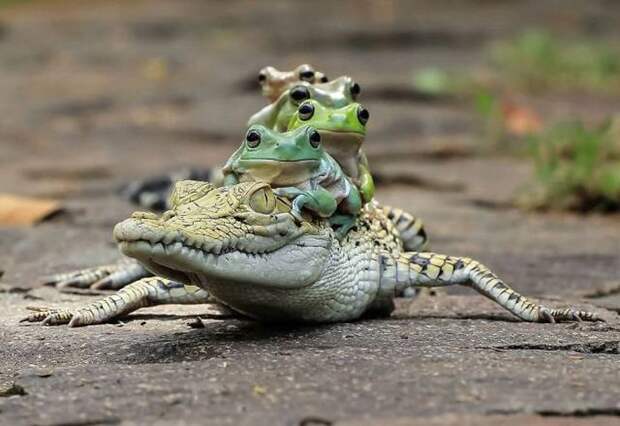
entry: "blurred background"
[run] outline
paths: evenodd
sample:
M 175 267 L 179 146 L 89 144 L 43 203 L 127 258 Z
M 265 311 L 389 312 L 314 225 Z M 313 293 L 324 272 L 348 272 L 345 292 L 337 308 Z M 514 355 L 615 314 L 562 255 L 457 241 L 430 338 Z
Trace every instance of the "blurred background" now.
M 535 263 L 541 254 L 557 257 L 546 270 L 565 292 L 583 285 L 584 277 L 566 268 L 584 255 L 593 259 L 586 277 L 589 283 L 618 270 L 620 177 L 617 114 L 620 104 L 620 3 L 613 1 L 320 1 L 139 1 L 5 0 L 0 2 L 0 185 L 5 212 L 0 214 L 0 268 L 6 271 L 5 281 L 32 283 L 41 274 L 113 260 L 117 255 L 110 237 L 111 226 L 136 208 L 120 198 L 117 189 L 130 181 L 190 167 L 207 167 L 223 163 L 241 140 L 247 118 L 267 103 L 258 90 L 257 71 L 268 64 L 285 71 L 307 61 L 330 76 L 351 75 L 362 87 L 361 101 L 371 112 L 366 149 L 379 185 L 377 198 L 420 215 L 427 225 L 433 249 L 479 257 L 516 279 L 519 265 Z

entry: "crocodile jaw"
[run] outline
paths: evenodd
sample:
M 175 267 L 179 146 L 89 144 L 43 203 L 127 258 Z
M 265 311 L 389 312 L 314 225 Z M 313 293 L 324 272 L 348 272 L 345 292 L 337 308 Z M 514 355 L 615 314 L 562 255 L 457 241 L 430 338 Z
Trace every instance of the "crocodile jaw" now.
M 312 284 L 318 280 L 328 258 L 332 239 L 327 234 L 311 235 L 303 234 L 294 240 L 270 252 L 258 253 L 251 253 L 236 249 L 228 249 L 224 251 L 217 249 L 217 244 L 202 244 L 200 248 L 188 244 L 186 238 L 180 238 L 176 241 L 167 242 L 156 237 L 158 233 L 169 234 L 149 225 L 148 221 L 139 221 L 135 219 L 128 219 L 115 226 L 114 234 L 122 253 L 139 261 L 147 268 L 158 275 L 185 283 L 189 283 L 201 286 L 210 281 L 232 281 L 249 285 L 286 289 L 301 288 Z M 150 239 L 141 238 L 146 233 Z M 216 249 L 203 249 L 210 246 Z

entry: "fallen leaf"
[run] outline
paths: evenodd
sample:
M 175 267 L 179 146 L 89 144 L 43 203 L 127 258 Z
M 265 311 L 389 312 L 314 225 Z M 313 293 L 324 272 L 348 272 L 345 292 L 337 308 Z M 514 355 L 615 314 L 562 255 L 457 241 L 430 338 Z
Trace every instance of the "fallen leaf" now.
M 42 221 L 61 210 L 61 206 L 59 202 L 51 199 L 41 199 L 28 197 L 24 197 L 10 194 L 0 194 L 0 225 L 32 225 Z
M 263 387 L 259 385 L 254 385 L 253 388 L 253 393 L 257 396 L 264 396 L 267 392 L 266 388 Z
M 506 101 L 502 104 L 502 113 L 506 129 L 511 133 L 517 136 L 523 136 L 538 132 L 542 129 L 542 121 L 536 112 L 525 107 Z

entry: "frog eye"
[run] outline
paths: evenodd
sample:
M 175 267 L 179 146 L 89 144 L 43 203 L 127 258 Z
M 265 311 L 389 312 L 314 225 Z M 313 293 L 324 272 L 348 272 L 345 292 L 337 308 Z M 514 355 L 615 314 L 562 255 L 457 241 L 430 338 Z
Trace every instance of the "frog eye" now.
M 314 114 L 315 110 L 314 106 L 310 103 L 304 103 L 299 107 L 298 111 L 298 115 L 300 119 L 301 120 L 306 121 L 310 119 Z
M 250 197 L 249 201 L 249 205 L 251 209 L 258 213 L 265 214 L 271 214 L 274 210 L 276 206 L 276 199 L 275 195 L 272 190 L 268 187 L 262 187 L 254 192 Z
M 255 148 L 260 144 L 261 140 L 261 136 L 259 132 L 255 130 L 250 130 L 246 135 L 246 142 L 247 146 L 251 148 Z
M 366 125 L 369 119 L 370 115 L 368 110 L 361 106 L 358 107 L 357 116 L 359 121 L 362 125 Z
M 315 73 L 314 71 L 310 69 L 305 69 L 307 70 L 300 71 L 299 74 L 299 78 L 300 80 L 309 82 L 313 82 L 315 77 Z
M 350 90 L 351 92 L 351 97 L 352 95 L 353 99 L 356 99 L 357 97 L 361 92 L 361 88 L 359 84 L 357 83 L 353 83 Z
M 321 138 L 320 134 L 315 130 L 311 130 L 310 134 L 309 135 L 309 140 L 310 144 L 313 148 L 317 148 L 320 146 Z
M 265 72 L 263 71 L 261 71 L 258 75 L 258 82 L 261 84 L 265 83 L 267 79 L 267 76 Z
M 323 75 L 320 80 L 321 83 L 327 83 L 329 80 L 327 76 L 325 75 Z
M 302 102 L 302 101 L 310 98 L 310 93 L 308 89 L 306 87 L 302 86 L 295 86 L 295 87 L 291 89 L 289 94 L 292 99 L 298 103 Z

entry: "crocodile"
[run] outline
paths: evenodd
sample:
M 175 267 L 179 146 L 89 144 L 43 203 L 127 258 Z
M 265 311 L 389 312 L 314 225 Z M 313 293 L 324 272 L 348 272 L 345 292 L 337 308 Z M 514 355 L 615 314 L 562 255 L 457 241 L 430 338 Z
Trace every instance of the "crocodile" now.
M 393 297 L 407 288 L 460 285 L 470 287 L 492 300 L 520 319 L 533 322 L 596 321 L 601 320 L 595 313 L 567 308 L 558 309 L 538 304 L 517 293 L 480 262 L 469 258 L 426 252 L 404 251 L 397 230 L 384 211 L 373 202 L 366 204 L 349 232 L 340 241 L 326 220 L 307 214 L 300 218 L 291 215 L 291 201 L 277 195 L 265 182 L 247 182 L 220 188 L 205 182 L 183 181 L 176 184 L 170 200 L 171 209 L 160 215 L 149 212 L 138 212 L 115 226 L 113 234 L 122 253 L 137 260 L 157 275 L 136 281 L 114 294 L 76 310 L 39 308 L 22 320 L 52 325 L 81 326 L 102 323 L 146 306 L 173 303 L 218 303 L 252 319 L 269 322 L 304 322 L 315 323 L 352 321 L 369 314 L 389 315 L 394 308 Z

